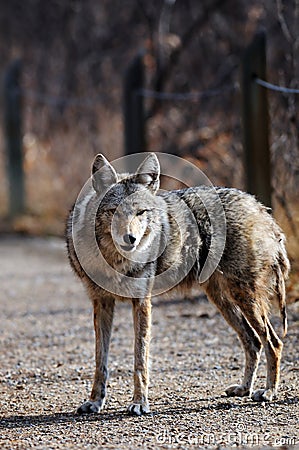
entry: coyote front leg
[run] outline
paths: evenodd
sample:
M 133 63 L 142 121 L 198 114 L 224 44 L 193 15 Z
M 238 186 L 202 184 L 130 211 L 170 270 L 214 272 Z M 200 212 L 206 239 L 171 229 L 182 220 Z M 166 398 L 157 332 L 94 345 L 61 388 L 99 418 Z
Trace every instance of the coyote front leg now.
M 140 415 L 149 413 L 148 394 L 149 370 L 149 350 L 151 326 L 151 300 L 150 296 L 143 299 L 133 300 L 133 312 L 135 337 L 134 358 L 134 388 L 133 403 L 128 408 L 128 412 L 135 415 Z
M 84 403 L 77 411 L 80 414 L 97 413 L 101 411 L 104 405 L 106 396 L 106 389 L 108 374 L 108 359 L 109 347 L 115 302 L 113 298 L 93 298 L 94 308 L 95 349 L 95 355 L 96 367 L 92 391 L 91 393 L 90 400 Z

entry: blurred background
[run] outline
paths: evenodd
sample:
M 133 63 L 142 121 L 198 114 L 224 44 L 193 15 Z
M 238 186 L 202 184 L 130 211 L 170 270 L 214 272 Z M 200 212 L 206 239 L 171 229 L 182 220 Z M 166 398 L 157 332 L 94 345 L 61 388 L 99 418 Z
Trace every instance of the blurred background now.
M 278 85 L 299 88 L 299 7 L 297 1 L 275 0 L 202 0 L 54 0 L 46 2 L 41 0 L 0 0 L 0 32 L 2 99 L 0 103 L 1 126 L 0 137 L 0 230 L 43 235 L 63 235 L 65 217 L 83 184 L 89 175 L 91 162 L 95 153 L 102 152 L 110 161 L 124 154 L 123 88 L 128 68 L 136 56 L 141 54 L 144 67 L 146 150 L 168 152 L 190 160 L 201 168 L 214 184 L 246 188 L 244 180 L 240 87 L 240 60 L 257 31 L 264 28 L 267 39 L 267 80 Z M 269 131 L 272 171 L 272 202 L 274 214 L 288 236 L 289 251 L 295 266 L 299 253 L 299 226 L 298 186 L 299 176 L 298 140 L 299 136 L 298 95 L 269 91 Z M 20 119 L 25 191 L 25 211 L 9 218 L 9 180 L 7 167 L 6 114 L 5 107 L 7 96 L 3 87 L 9 83 L 12 67 L 17 64 L 16 96 L 20 99 Z M 160 98 L 151 91 L 179 94 L 168 98 Z

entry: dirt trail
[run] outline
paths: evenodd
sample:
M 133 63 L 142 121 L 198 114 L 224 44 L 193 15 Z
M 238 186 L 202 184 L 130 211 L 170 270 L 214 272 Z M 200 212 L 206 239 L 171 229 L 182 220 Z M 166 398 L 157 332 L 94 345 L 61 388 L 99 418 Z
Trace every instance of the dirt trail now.
M 224 394 L 224 387 L 239 381 L 243 365 L 243 355 L 236 337 L 213 307 L 201 297 L 195 300 L 154 299 L 150 398 L 152 413 L 144 417 L 128 417 L 125 410 L 132 396 L 133 342 L 131 308 L 129 304 L 118 304 L 116 313 L 110 355 L 110 379 L 107 406 L 101 415 L 77 416 L 73 413 L 79 404 L 88 397 L 91 387 L 93 371 L 93 337 L 91 307 L 81 286 L 72 273 L 66 260 L 63 242 L 57 239 L 0 238 L 1 294 L 0 299 L 1 315 L 0 338 L 1 352 L 0 375 L 0 449 L 53 449 L 140 448 L 182 448 L 246 446 L 299 446 L 299 391 L 298 376 L 299 372 L 298 347 L 299 302 L 289 306 L 289 331 L 286 338 L 282 365 L 281 386 L 278 400 L 269 404 L 256 404 L 248 399 L 228 399 Z M 263 354 L 257 387 L 265 385 L 265 367 Z

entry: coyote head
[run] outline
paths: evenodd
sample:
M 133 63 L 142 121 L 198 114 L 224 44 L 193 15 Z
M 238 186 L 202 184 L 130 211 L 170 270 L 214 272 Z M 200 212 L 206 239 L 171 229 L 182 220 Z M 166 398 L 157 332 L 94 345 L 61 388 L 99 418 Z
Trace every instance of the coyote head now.
M 160 166 L 156 155 L 151 153 L 139 166 L 135 174 L 117 174 L 115 170 L 102 154 L 97 155 L 92 165 L 92 186 L 101 199 L 96 220 L 99 224 L 99 232 L 102 236 L 102 246 L 106 241 L 110 248 L 109 237 L 111 237 L 118 252 L 127 257 L 132 253 L 142 253 L 145 249 L 157 247 L 152 245 L 161 230 L 161 198 L 155 195 L 159 187 Z

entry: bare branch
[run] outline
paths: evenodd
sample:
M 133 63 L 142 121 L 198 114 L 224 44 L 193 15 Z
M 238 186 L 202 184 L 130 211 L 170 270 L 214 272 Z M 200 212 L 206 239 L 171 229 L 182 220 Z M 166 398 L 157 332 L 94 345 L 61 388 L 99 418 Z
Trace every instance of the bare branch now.
M 154 86 L 154 90 L 161 91 L 164 85 L 169 78 L 183 51 L 186 49 L 196 33 L 200 31 L 201 27 L 206 23 L 212 13 L 218 8 L 223 7 L 228 0 L 215 0 L 214 2 L 205 7 L 203 13 L 198 16 L 193 22 L 181 38 L 181 45 L 175 48 L 170 57 L 167 63 L 162 69 L 157 64 L 157 72 L 155 77 Z M 160 102 L 155 100 L 152 104 L 147 114 L 147 118 L 152 117 L 156 113 L 160 106 Z
M 170 29 L 170 25 L 172 10 L 173 5 L 174 5 L 176 0 L 171 1 L 167 0 L 164 0 L 164 2 L 160 16 L 159 24 L 158 29 L 158 64 L 163 68 L 165 61 L 166 57 L 165 52 L 165 41 L 166 37 L 169 33 Z
M 287 200 L 285 192 L 283 192 L 280 194 L 276 192 L 274 194 L 277 200 L 282 207 L 285 212 L 287 218 L 291 228 L 292 232 L 295 237 L 298 237 L 298 233 L 296 224 L 293 217 L 291 209 Z
M 293 40 L 291 33 L 287 24 L 285 18 L 283 11 L 283 7 L 282 2 L 281 0 L 276 0 L 277 8 L 278 19 L 283 33 L 287 41 L 291 44 Z

